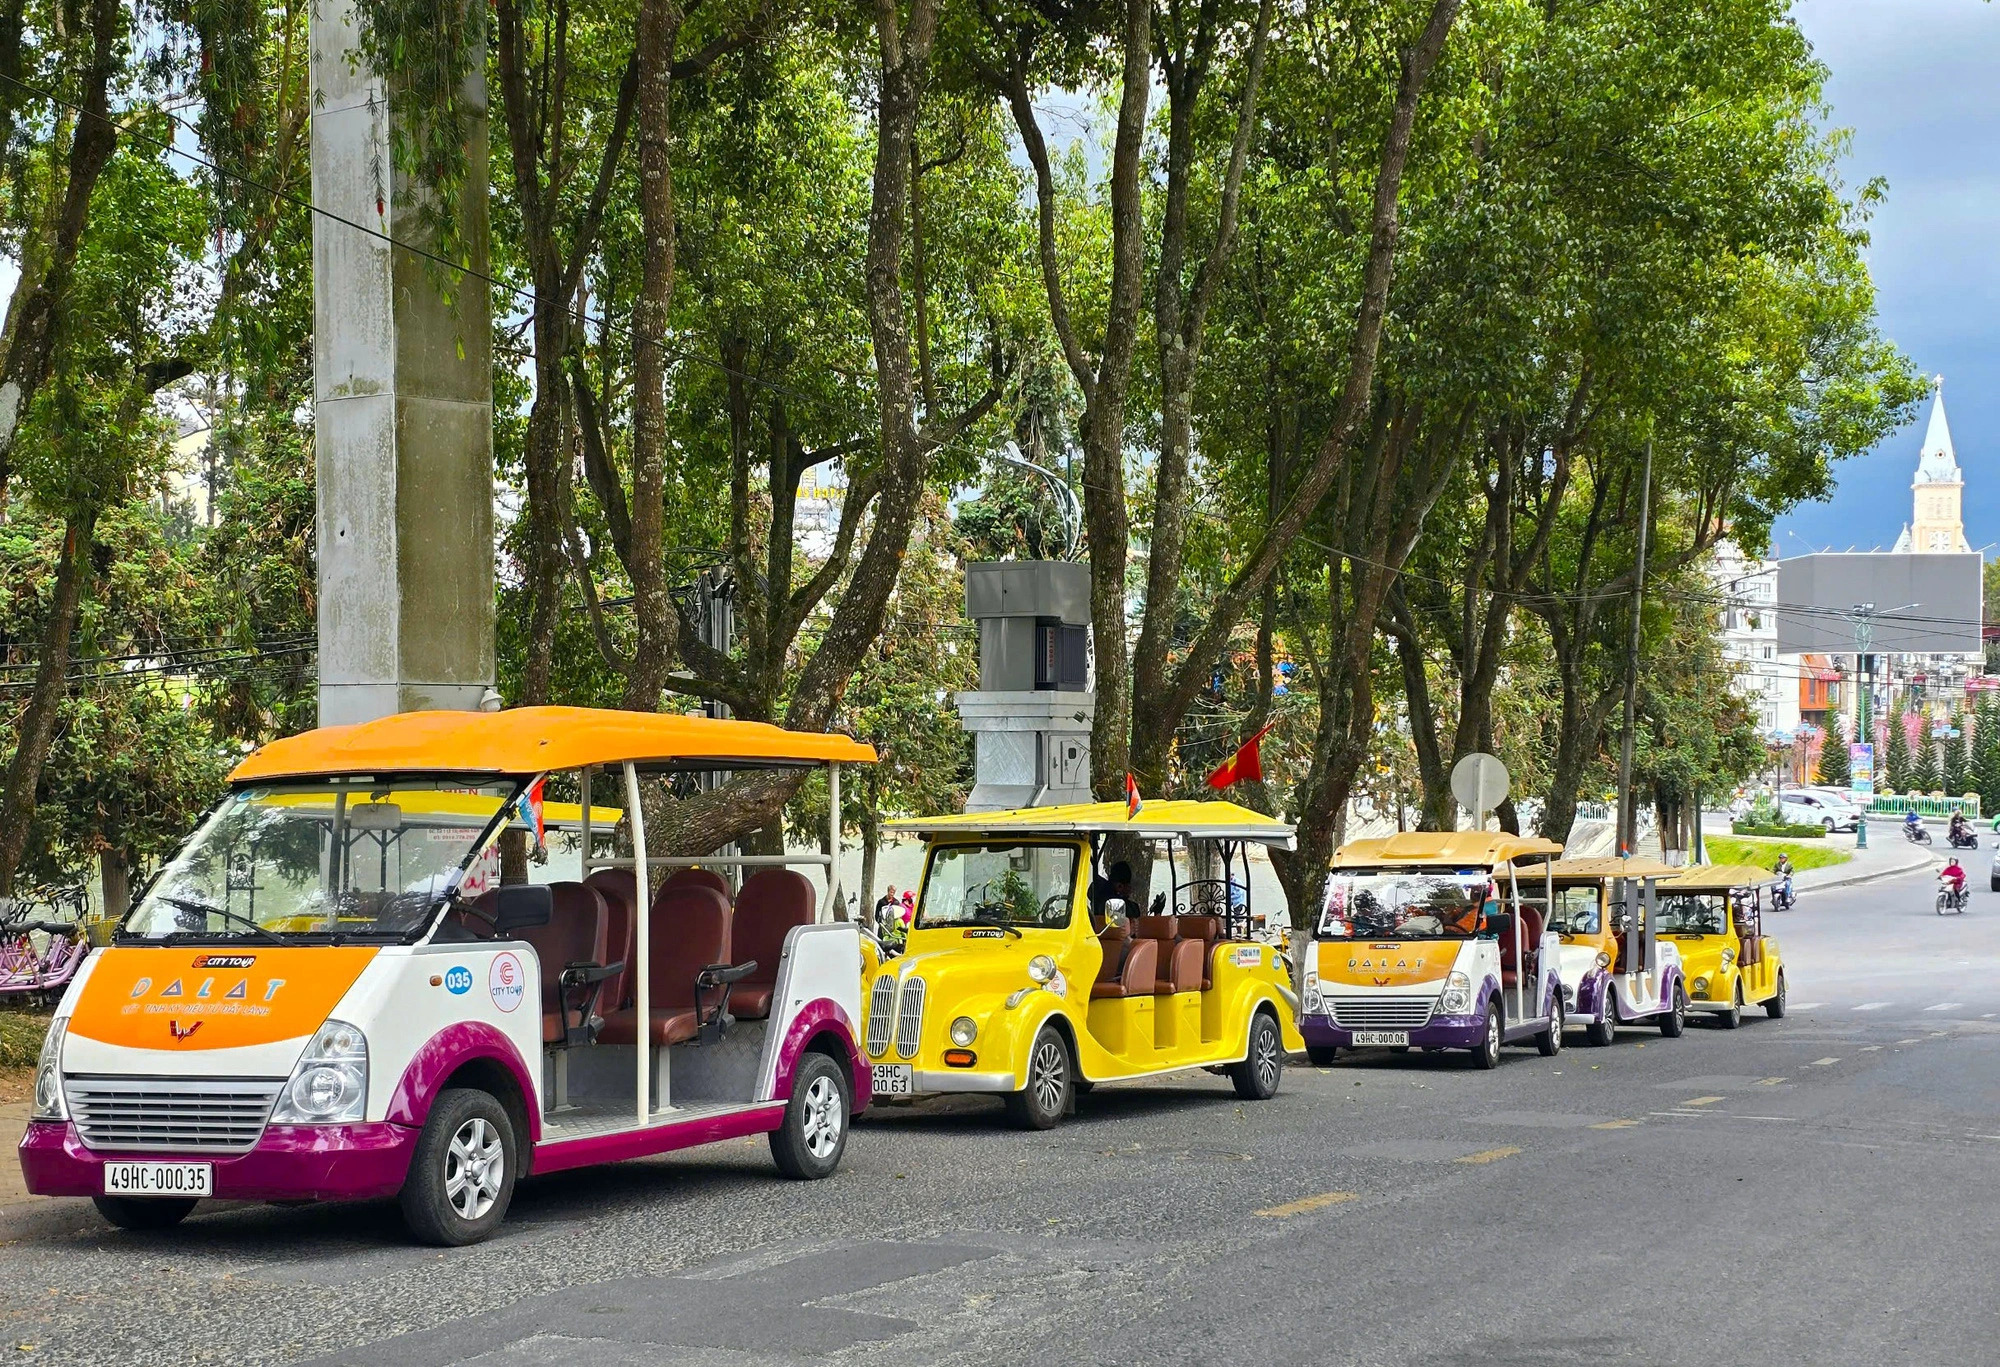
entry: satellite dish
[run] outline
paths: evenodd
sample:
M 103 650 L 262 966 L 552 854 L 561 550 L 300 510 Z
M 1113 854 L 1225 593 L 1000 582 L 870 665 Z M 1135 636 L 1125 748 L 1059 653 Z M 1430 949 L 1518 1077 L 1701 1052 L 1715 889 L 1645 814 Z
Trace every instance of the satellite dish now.
M 1476 824 L 1482 829 L 1486 814 L 1496 809 L 1508 796 L 1510 778 L 1504 764 L 1493 755 L 1475 752 L 1465 756 L 1454 765 L 1450 778 L 1451 791 L 1461 806 L 1474 815 Z

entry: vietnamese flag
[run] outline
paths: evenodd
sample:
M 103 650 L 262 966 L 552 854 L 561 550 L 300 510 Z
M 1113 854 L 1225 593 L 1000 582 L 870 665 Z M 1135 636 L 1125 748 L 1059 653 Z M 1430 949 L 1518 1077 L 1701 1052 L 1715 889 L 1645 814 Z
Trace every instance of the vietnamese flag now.
M 1226 761 L 1209 776 L 1207 782 L 1211 788 L 1222 790 L 1239 781 L 1247 779 L 1262 779 L 1263 775 L 1259 745 L 1260 741 L 1277 723 L 1272 720 L 1253 735 Z
M 1129 771 L 1125 777 L 1126 801 L 1128 812 L 1128 820 L 1135 819 L 1142 812 L 1144 804 L 1134 777 Z

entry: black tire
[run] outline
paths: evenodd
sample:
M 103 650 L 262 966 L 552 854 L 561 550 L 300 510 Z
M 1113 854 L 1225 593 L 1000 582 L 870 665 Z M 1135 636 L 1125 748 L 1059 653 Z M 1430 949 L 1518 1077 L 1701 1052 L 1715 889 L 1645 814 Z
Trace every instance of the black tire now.
M 1472 1066 L 1477 1069 L 1486 1070 L 1497 1068 L 1500 1060 L 1500 1050 L 1504 1032 L 1504 1016 L 1502 1004 L 1497 997 L 1490 1000 L 1485 1017 L 1485 1031 L 1480 1044 L 1474 1047 L 1470 1055 Z
M 1586 1039 L 1589 1044 L 1596 1047 L 1609 1046 L 1615 1042 L 1617 1023 L 1614 989 L 1607 980 L 1604 988 L 1599 1017 L 1586 1027 Z
M 1285 1054 L 1281 1033 L 1277 1023 L 1268 1010 L 1259 1010 L 1253 1017 L 1245 1060 L 1230 1067 L 1229 1074 L 1239 1097 L 1251 1100 L 1268 1100 L 1277 1092 L 1282 1075 Z
M 1768 1018 L 1781 1020 L 1787 1013 L 1787 985 L 1785 975 L 1781 969 L 1777 979 L 1776 993 L 1763 1004 Z
M 487 1240 L 506 1216 L 518 1170 L 518 1142 L 507 1110 L 493 1094 L 474 1088 L 449 1088 L 438 1095 L 417 1141 L 408 1176 L 399 1199 L 406 1227 L 416 1241 L 436 1246 L 463 1246 Z M 496 1180 L 491 1173 L 496 1159 L 501 1169 Z
M 843 1070 L 830 1056 L 812 1051 L 801 1056 L 782 1125 L 768 1135 L 774 1162 L 784 1176 L 797 1180 L 819 1180 L 832 1174 L 840 1163 L 848 1133 L 851 1110 L 850 1083 Z
M 111 1196 L 96 1196 L 92 1200 L 101 1216 L 114 1226 L 128 1231 L 158 1231 L 176 1226 L 192 1212 L 198 1203 L 198 1198 L 138 1198 Z
M 1306 1046 L 1306 1054 L 1309 1062 L 1315 1066 L 1322 1067 L 1330 1066 L 1335 1062 L 1338 1052 L 1337 1046 L 1327 1045 L 1310 1045 Z
M 1744 1005 L 1744 999 L 1740 978 L 1734 983 L 1732 1004 L 1728 1010 L 1718 1014 L 1717 1019 L 1721 1028 L 1725 1030 L 1735 1030 L 1741 1025 Z
M 1045 1024 L 1038 1033 L 1030 1049 L 1026 1083 L 1020 1091 L 1008 1094 L 1004 1100 L 1010 1122 L 1019 1128 L 1045 1130 L 1054 1126 L 1069 1109 L 1075 1069 L 1068 1047 L 1060 1031 L 1052 1025 Z
M 1562 1051 L 1565 1011 L 1562 996 L 1559 987 L 1552 996 L 1550 1025 L 1536 1035 L 1535 1040 L 1538 1051 L 1543 1057 L 1554 1057 Z
M 1676 978 L 1670 1009 L 1659 1018 L 1660 1032 L 1663 1038 L 1678 1038 L 1684 1034 L 1688 1010 L 1688 1001 L 1683 984 Z

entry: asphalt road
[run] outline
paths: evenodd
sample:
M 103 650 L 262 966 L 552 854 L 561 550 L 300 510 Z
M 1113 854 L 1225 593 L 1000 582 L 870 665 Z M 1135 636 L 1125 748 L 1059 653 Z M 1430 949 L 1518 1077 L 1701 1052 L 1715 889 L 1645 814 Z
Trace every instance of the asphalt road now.
M 869 1113 L 834 1180 L 796 1185 L 776 1177 L 761 1139 L 523 1184 L 501 1238 L 449 1254 L 404 1245 L 392 1206 L 215 1209 L 163 1237 L 111 1231 L 84 1202 L 44 1201 L 0 1211 L 0 1351 L 22 1361 L 502 1364 L 768 1363 L 1255 1362 L 1434 1364 L 1982 1363 L 2000 1360 L 2000 1303 L 1993 1295 L 2000 1222 L 2000 903 L 1979 869 L 1970 914 L 1937 918 L 1926 875 L 1813 894 L 1771 923 L 1791 970 L 1793 1013 L 1782 1022 L 1755 1014 L 1734 1034 L 1697 1022 L 1680 1041 L 1629 1030 L 1610 1048 L 1571 1047 L 1551 1061 L 1514 1049 L 1495 1073 L 1471 1072 L 1456 1059 L 1378 1054 L 1323 1070 L 1294 1066 L 1273 1102 L 1240 1103 L 1221 1079 L 1100 1088 L 1072 1122 L 1041 1136 L 1005 1130 L 994 1102 L 937 1102 Z

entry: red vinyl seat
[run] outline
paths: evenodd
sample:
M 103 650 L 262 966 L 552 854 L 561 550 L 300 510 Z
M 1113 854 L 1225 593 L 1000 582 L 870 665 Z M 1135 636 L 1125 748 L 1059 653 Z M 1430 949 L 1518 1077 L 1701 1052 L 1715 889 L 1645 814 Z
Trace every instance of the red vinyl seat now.
M 636 922 L 633 911 L 636 900 L 636 878 L 631 868 L 601 868 L 590 873 L 583 882 L 603 895 L 607 908 L 607 962 L 621 962 L 625 967 L 605 983 L 600 995 L 600 1005 L 605 1015 L 632 1005 L 632 985 L 636 978 L 635 944 L 636 940 Z
M 667 1045 L 693 1038 L 700 1028 L 694 983 L 701 968 L 730 961 L 730 904 L 710 887 L 686 885 L 664 891 L 655 901 L 649 916 L 649 964 L 651 1007 L 647 1035 L 654 1044 Z M 636 1005 L 609 1014 L 598 1039 L 611 1045 L 636 1043 L 641 1028 Z M 709 1006 L 719 1005 L 719 999 L 711 998 Z
M 728 1007 L 733 1015 L 745 1019 L 761 1019 L 769 1017 L 785 940 L 792 928 L 813 923 L 817 917 L 813 885 L 802 875 L 790 869 L 772 868 L 759 871 L 746 880 L 737 898 L 731 928 L 732 955 L 735 962 L 756 962 L 755 971 L 731 988 Z
M 576 964 L 604 966 L 613 961 L 606 956 L 609 914 L 605 898 L 595 889 L 582 883 L 566 882 L 551 885 L 552 909 L 548 924 L 524 928 L 518 935 L 534 949 L 540 968 L 543 1038 L 545 1043 L 563 1042 L 566 1027 L 561 976 L 566 967 Z M 570 1018 L 577 1021 L 579 1007 L 594 1005 L 598 1014 L 602 1014 L 605 993 L 600 989 L 595 1004 L 589 1002 L 587 990 L 572 992 Z
M 689 867 L 675 870 L 656 888 L 656 895 L 662 895 L 670 889 L 687 886 L 706 887 L 721 894 L 726 899 L 731 898 L 731 889 L 726 879 L 713 869 Z

